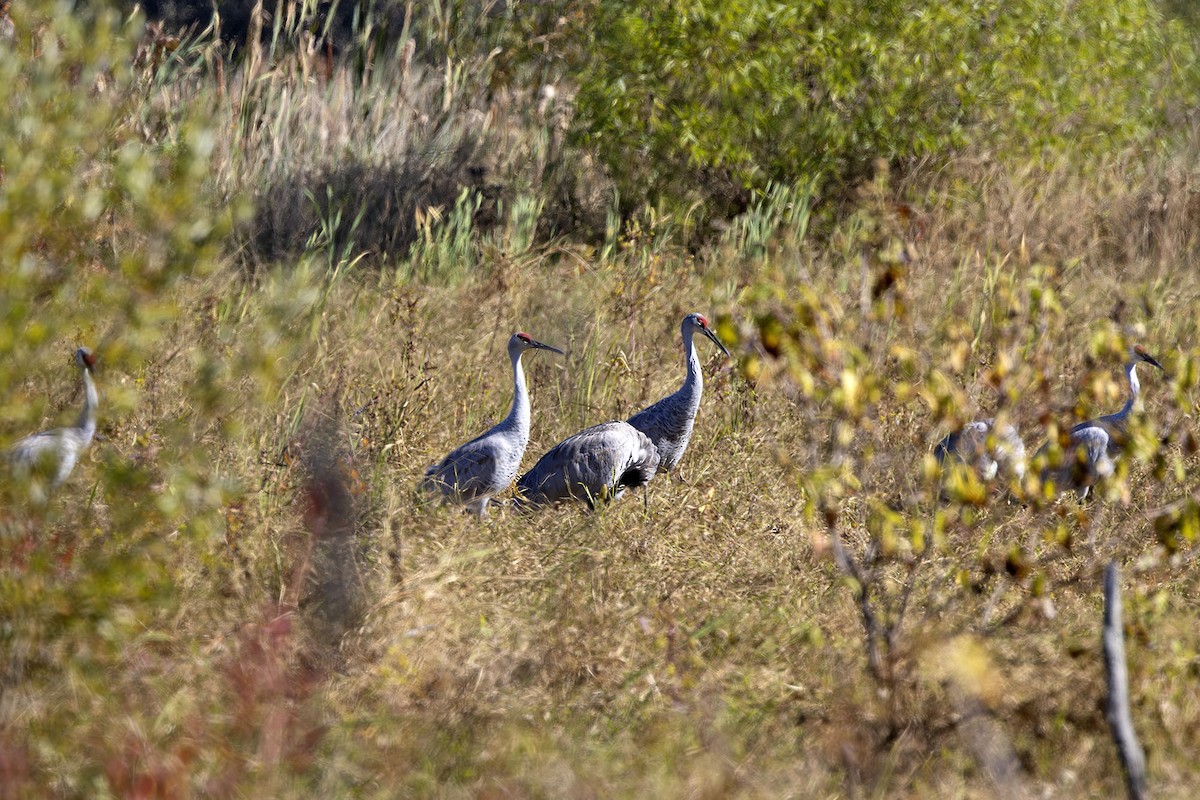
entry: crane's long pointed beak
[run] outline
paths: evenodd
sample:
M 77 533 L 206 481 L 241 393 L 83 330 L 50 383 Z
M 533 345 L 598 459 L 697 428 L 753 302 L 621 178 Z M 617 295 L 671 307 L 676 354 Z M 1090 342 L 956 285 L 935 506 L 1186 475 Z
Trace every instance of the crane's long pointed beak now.
M 565 355 L 564 351 L 552 346 L 534 340 L 531 343 L 534 348 L 547 350 L 561 355 Z
M 1158 361 L 1152 356 L 1147 353 L 1141 353 L 1141 359 L 1165 372 L 1165 369 L 1159 361 Z
M 700 328 L 704 335 L 712 341 L 724 354 L 728 358 L 732 357 L 730 353 L 724 345 L 715 334 L 709 328 Z

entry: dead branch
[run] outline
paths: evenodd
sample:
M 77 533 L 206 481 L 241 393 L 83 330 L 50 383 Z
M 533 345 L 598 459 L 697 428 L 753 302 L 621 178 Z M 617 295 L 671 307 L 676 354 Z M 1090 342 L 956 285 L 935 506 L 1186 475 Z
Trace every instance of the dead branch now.
M 878 680 L 883 681 L 885 677 L 881 665 L 878 643 L 880 636 L 880 625 L 871 603 L 869 578 L 851 554 L 847 551 L 835 526 L 831 525 L 828 529 L 835 563 L 840 571 L 856 583 L 856 592 L 864 628 L 868 665 L 873 676 Z M 872 553 L 864 560 L 872 562 L 875 544 L 872 542 Z
M 1118 568 L 1115 561 L 1110 561 L 1106 568 L 1104 584 L 1105 603 L 1103 637 L 1103 649 L 1108 681 L 1107 716 L 1127 780 L 1128 796 L 1134 800 L 1142 800 L 1146 795 L 1145 757 L 1136 736 L 1129 705 L 1127 668 L 1125 654 Z

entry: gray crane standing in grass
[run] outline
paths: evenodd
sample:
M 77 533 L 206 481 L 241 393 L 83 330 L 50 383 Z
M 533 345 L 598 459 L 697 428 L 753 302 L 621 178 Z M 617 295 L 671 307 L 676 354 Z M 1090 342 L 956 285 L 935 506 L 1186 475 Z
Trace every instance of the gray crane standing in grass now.
M 699 313 L 690 313 L 682 320 L 681 328 L 686 366 L 686 379 L 679 390 L 637 413 L 628 419 L 629 424 L 642 432 L 652 440 L 659 454 L 658 472 L 669 472 L 675 468 L 684 454 L 691 436 L 703 389 L 703 380 L 700 360 L 693 342 L 693 334 L 698 331 L 708 338 L 729 358 L 731 354 L 710 328 L 707 319 Z
M 519 332 L 512 335 L 507 348 L 513 370 L 514 396 L 511 411 L 505 419 L 488 431 L 455 449 L 440 462 L 427 469 L 421 488 L 427 491 L 441 494 L 446 500 L 465 505 L 481 518 L 485 517 L 489 500 L 512 484 L 527 445 L 530 431 L 530 403 L 521 358 L 526 351 L 534 349 L 548 350 L 562 355 L 563 351 L 534 340 L 527 333 Z
M 935 447 L 934 453 L 939 464 L 946 469 L 948 462 L 959 462 L 971 467 L 983 481 L 991 481 L 1001 476 L 1007 479 L 1023 479 L 1026 469 L 1026 453 L 1024 444 L 1014 426 L 1007 423 L 996 424 L 994 419 L 988 418 L 971 422 L 942 439 Z
M 0 44 L 6 45 L 10 45 L 15 38 L 15 27 L 9 13 L 11 2 L 0 2 Z
M 9 450 L 8 459 L 17 481 L 28 482 L 31 499 L 44 503 L 50 491 L 57 489 L 70 475 L 81 454 L 90 444 L 96 431 L 97 419 L 98 393 L 93 378 L 96 358 L 88 348 L 82 347 L 75 351 L 75 361 L 81 372 L 85 398 L 84 406 L 75 425 L 36 433 L 18 441 Z M 50 478 L 49 491 L 41 484 L 43 478 Z
M 1116 460 L 1128 441 L 1127 421 L 1135 410 L 1140 397 L 1140 384 L 1136 369 L 1139 363 L 1147 363 L 1162 370 L 1163 366 L 1140 345 L 1132 347 L 1130 361 L 1125 365 L 1130 395 L 1120 411 L 1076 424 L 1070 431 L 1067 445 L 1064 449 L 1062 463 L 1056 466 L 1046 465 L 1041 472 L 1042 481 L 1052 480 L 1058 489 L 1074 489 L 1081 500 L 1087 497 L 1092 486 L 1101 479 L 1113 475 Z M 1037 456 L 1044 462 L 1050 443 L 1039 448 Z
M 599 503 L 618 500 L 626 489 L 643 486 L 651 480 L 658 470 L 660 459 L 658 451 L 651 439 L 627 422 L 613 421 L 588 428 L 562 441 L 545 454 L 536 465 L 517 480 L 520 505 L 542 506 L 569 499 L 579 499 L 594 509 Z
M 618 499 L 626 489 L 646 485 L 659 471 L 667 471 L 677 465 L 687 446 L 701 399 L 703 384 L 700 362 L 693 343 L 693 335 L 698 330 L 711 340 L 728 356 L 729 352 L 710 329 L 706 317 L 694 312 L 685 317 L 681 325 L 688 374 L 680 390 L 636 414 L 626 422 L 614 421 L 591 427 L 562 441 L 543 456 L 536 465 L 518 480 L 518 489 L 522 504 L 541 506 L 568 499 L 582 500 L 594 508 L 598 502 Z

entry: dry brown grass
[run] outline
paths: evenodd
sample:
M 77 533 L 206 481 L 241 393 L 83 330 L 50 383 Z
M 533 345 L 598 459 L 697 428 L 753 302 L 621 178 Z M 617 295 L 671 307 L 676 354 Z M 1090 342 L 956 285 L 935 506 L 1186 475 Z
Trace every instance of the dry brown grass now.
M 1190 797 L 1200 761 L 1199 641 L 1194 543 L 1156 530 L 1164 504 L 1195 495 L 1198 373 L 1195 173 L 1180 163 L 1129 155 L 1080 176 L 1064 168 L 1008 169 L 960 160 L 941 174 L 881 178 L 809 239 L 781 230 L 759 257 L 728 241 L 691 255 L 672 242 L 681 221 L 639 217 L 605 253 L 560 242 L 520 254 L 474 239 L 470 264 L 425 283 L 353 261 L 369 242 L 336 241 L 249 282 L 236 266 L 172 286 L 175 326 L 136 360 L 110 345 L 102 434 L 27 555 L 5 562 L 0 592 L 21 619 L 53 619 L 57 638 L 6 639 L 0 794 L 100 795 L 562 797 L 1105 796 L 1123 785 L 1103 717 L 1099 574 L 1110 558 L 1124 566 L 1133 708 L 1156 797 Z M 535 422 L 526 462 L 585 425 L 630 414 L 682 380 L 677 323 L 694 309 L 710 314 L 736 357 L 725 364 L 702 342 L 707 388 L 681 480 L 655 479 L 646 511 L 636 497 L 604 509 L 561 508 L 530 517 L 499 510 L 486 522 L 421 502 L 414 489 L 425 466 L 505 414 L 511 389 L 503 343 L 518 328 L 569 353 L 526 358 Z M 350 94 L 350 72 L 307 80 L 299 96 L 251 89 L 253 73 L 230 79 L 215 115 L 233 125 L 245 108 L 264 103 L 217 162 L 225 190 L 268 176 L 311 176 L 372 141 L 402 164 L 413 146 L 460 133 L 473 112 L 487 116 L 506 174 L 540 173 L 547 132 L 527 97 L 456 107 L 443 129 L 419 116 L 438 85 L 412 85 L 415 107 L 393 116 Z M 1144 374 L 1147 420 L 1122 479 L 1095 501 L 940 503 L 928 466 L 931 447 L 954 424 L 1004 408 L 1034 450 L 1052 426 L 1119 407 L 1122 349 L 1136 338 L 1164 361 L 1170 376 Z M 18 388 L 66 407 L 59 368 Z M 859 597 L 865 584 L 882 636 L 871 668 Z M 858 585 L 835 566 L 836 543 L 868 571 Z M 99 654 L 100 673 L 83 680 L 61 665 Z M 25 523 L 20 510 L 0 514 L 0 531 Z M 337 273 L 313 267 L 328 254 Z
M 268 334 L 292 341 L 273 393 L 259 397 L 250 379 L 227 375 L 229 430 L 202 426 L 213 470 L 242 486 L 223 507 L 216 538 L 144 545 L 181 592 L 170 618 L 149 618 L 146 635 L 125 651 L 100 708 L 123 708 L 119 737 L 80 707 L 78 739 L 100 747 L 109 792 L 129 795 L 147 780 L 214 793 L 528 796 L 802 796 L 847 794 L 987 796 L 1003 792 L 990 775 L 1008 775 L 1015 792 L 1094 796 L 1122 785 L 1102 714 L 1099 571 L 1110 557 L 1125 565 L 1134 707 L 1156 795 L 1186 797 L 1197 773 L 1197 584 L 1190 545 L 1171 556 L 1157 540 L 1150 515 L 1164 503 L 1195 492 L 1195 457 L 1182 449 L 1195 410 L 1195 278 L 1158 252 L 1190 252 L 1190 218 L 1139 211 L 1140 189 L 1077 215 L 1086 230 L 1135 217 L 1153 221 L 1152 247 L 1123 260 L 1109 250 L 1051 256 L 1037 219 L 1062 243 L 1091 241 L 1060 218 L 1075 214 L 1088 184 L 1059 189 L 993 177 L 984 192 L 1012 193 L 1010 222 L 929 208 L 913 261 L 877 303 L 860 308 L 860 262 L 833 245 L 775 252 L 771 263 L 743 261 L 728 247 L 691 261 L 632 236 L 614 260 L 546 254 L 530 265 L 495 260 L 450 289 L 397 284 L 387 275 L 352 273 L 333 284 L 319 313 L 306 271 L 264 277 L 259 285 L 231 296 L 213 280 L 186 287 L 176 342 L 246 364 Z M 702 350 L 709 377 L 695 435 L 678 479 L 652 482 L 647 512 L 635 498 L 593 514 L 566 507 L 528 518 L 501 510 L 483 525 L 456 510 L 421 505 L 414 488 L 425 465 L 505 413 L 511 392 L 502 343 L 518 327 L 570 353 L 527 358 L 535 421 L 527 461 L 584 424 L 627 415 L 681 380 L 677 320 L 696 308 L 715 316 L 739 359 L 727 364 Z M 995 409 L 985 370 L 1012 355 L 1010 412 L 1032 449 L 1045 423 L 1118 405 L 1120 361 L 1105 342 L 1133 329 L 1174 377 L 1145 376 L 1147 419 L 1169 439 L 1161 480 L 1139 462 L 1130 467 L 1127 499 L 1023 507 L 995 498 L 982 508 L 936 505 L 922 462 L 951 419 Z M 923 554 L 901 532 L 895 557 L 879 561 L 871 587 L 881 621 L 894 621 L 911 574 L 911 595 L 879 676 L 868 669 L 856 592 L 834 566 L 826 524 L 810 513 L 828 471 L 839 412 L 831 394 L 799 390 L 795 365 L 764 350 L 762 319 L 795 322 L 802 290 L 815 289 L 833 326 L 800 342 L 866 352 L 857 370 L 883 387 L 850 444 L 857 481 L 838 502 L 836 533 L 861 560 L 888 509 L 903 527 L 939 515 L 944 538 Z M 98 462 L 113 462 L 195 401 L 175 391 L 189 368 L 172 345 L 143 370 L 140 402 L 106 418 L 103 441 L 69 491 L 84 493 Z M 68 790 L 73 768 L 25 754 L 38 783 Z M 87 538 L 59 575 L 66 582 L 87 580 L 87 550 L 109 546 Z M 354 531 L 332 560 L 313 557 L 328 530 Z M 965 406 L 943 421 L 929 406 L 946 384 Z M 868 249 L 907 233 L 880 211 Z M 85 517 L 99 532 L 117 515 L 102 499 Z M 1030 291 L 1051 289 L 1061 310 L 1030 309 Z M 333 520 L 333 497 L 351 495 L 356 511 Z M 168 476 L 171 452 L 137 451 Z M 1119 325 L 1107 314 L 1121 295 L 1150 300 L 1126 302 Z M 867 281 L 890 266 L 871 255 Z M 352 591 L 332 617 L 330 593 Z M 67 532 L 80 521 L 67 510 L 57 524 Z
M 1126 566 L 1134 714 L 1149 750 L 1152 787 L 1158 796 L 1188 796 L 1198 753 L 1196 578 L 1190 546 L 1171 557 L 1157 541 L 1149 516 L 1157 506 L 1195 491 L 1195 458 L 1178 449 L 1194 412 L 1195 386 L 1145 377 L 1147 414 L 1184 472 L 1155 480 L 1141 463 L 1130 468 L 1127 499 L 1024 507 L 995 500 L 978 509 L 934 505 L 921 462 L 945 427 L 924 401 L 896 396 L 904 381 L 932 386 L 939 370 L 967 396 L 968 416 L 996 404 L 978 376 L 1004 354 L 1016 354 L 1011 412 L 1033 448 L 1046 420 L 1109 409 L 1119 401 L 1119 362 L 1088 345 L 1090 337 L 1122 329 L 1107 317 L 1118 296 L 1145 294 L 1154 304 L 1127 303 L 1123 319 L 1178 377 L 1199 359 L 1192 315 L 1200 283 L 1152 250 L 1123 261 L 1108 250 L 1050 257 L 1036 219 L 1062 243 L 1091 241 L 1082 231 L 1063 232 L 1087 185 L 1055 191 L 994 177 L 986 192 L 1014 193 L 1008 224 L 931 209 L 916 260 L 891 292 L 908 307 L 905 316 L 859 315 L 859 265 L 828 248 L 780 254 L 770 266 L 715 252 L 689 268 L 673 254 L 651 258 L 635 240 L 616 261 L 544 257 L 531 267 L 495 262 L 453 289 L 393 285 L 388 277 L 353 275 L 333 287 L 320 317 L 298 321 L 297 355 L 272 402 L 239 406 L 241 438 L 213 441 L 213 464 L 245 486 L 203 566 L 184 559 L 180 614 L 159 629 L 150 695 L 142 677 L 113 689 L 144 701 L 130 714 L 140 745 L 159 755 L 193 747 L 184 774 L 212 789 L 224 778 L 249 793 L 481 796 L 719 796 L 1095 794 L 1117 792 L 1122 783 L 1103 717 L 1099 575 L 1109 557 Z M 681 480 L 652 483 L 647 513 L 635 498 L 593 514 L 567 507 L 530 518 L 501 510 L 483 525 L 454 509 L 421 506 L 413 489 L 424 466 L 505 413 L 510 390 L 502 343 L 518 327 L 570 351 L 566 360 L 537 354 L 527 360 L 535 423 L 527 461 L 583 424 L 626 415 L 681 380 L 677 320 L 696 308 L 722 318 L 740 357 L 763 359 L 757 385 L 707 351 L 707 390 Z M 882 678 L 869 672 L 855 593 L 833 564 L 826 525 L 806 515 L 839 416 L 827 397 L 806 398 L 762 348 L 756 317 L 792 314 L 799 276 L 842 309 L 831 336 L 865 349 L 884 389 L 853 442 L 859 486 L 840 500 L 838 531 L 853 555 L 864 557 L 880 507 L 919 522 L 940 510 L 945 541 L 923 555 L 902 543 L 896 559 L 880 561 L 872 587 L 881 619 L 895 617 L 907 576 L 916 575 Z M 316 635 L 322 594 L 295 571 L 306 562 L 316 505 L 301 453 L 313 414 L 339 425 L 343 468 L 360 508 L 351 563 L 366 605 L 348 633 L 331 642 Z M 1138 216 L 1139 190 L 1078 215 L 1084 229 Z M 254 330 L 254 311 L 219 324 L 216 336 L 236 350 Z M 225 666 L 231 661 L 285 676 L 246 692 Z M 1168 213 L 1150 238 L 1187 250 L 1187 226 Z M 169 369 L 144 390 L 148 406 L 171 415 Z M 302 278 L 278 276 L 241 300 L 251 309 Z M 1028 311 L 1029 290 L 1054 287 L 1062 312 Z M 273 651 L 250 642 L 292 619 Z M 899 345 L 915 351 L 915 367 L 888 355 Z M 259 754 L 235 770 L 229 762 L 247 751 Z

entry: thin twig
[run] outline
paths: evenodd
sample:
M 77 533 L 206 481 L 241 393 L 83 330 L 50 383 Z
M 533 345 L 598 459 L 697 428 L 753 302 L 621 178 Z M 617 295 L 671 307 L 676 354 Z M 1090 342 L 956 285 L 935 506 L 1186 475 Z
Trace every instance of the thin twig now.
M 868 582 L 858 563 L 847 551 L 835 526 L 830 525 L 829 532 L 835 563 L 841 571 L 856 583 L 860 611 L 864 627 L 868 664 L 872 674 L 878 680 L 883 681 L 885 677 L 882 670 L 878 648 L 879 624 L 871 604 Z
M 1000 600 L 1008 588 L 1006 583 L 1002 578 L 998 578 L 996 583 L 985 605 L 977 630 L 982 635 L 987 635 L 992 616 Z
M 927 557 L 923 554 L 916 557 L 915 561 L 909 565 L 909 569 L 902 592 L 898 609 L 893 622 L 888 628 L 886 637 L 890 651 L 895 649 L 897 639 L 903 624 L 911 595 L 916 583 L 917 574 Z
M 1125 655 L 1118 568 L 1115 561 L 1110 561 L 1105 571 L 1104 591 L 1105 599 L 1104 624 L 1102 641 L 1109 688 L 1107 703 L 1107 716 L 1127 780 L 1128 796 L 1134 800 L 1142 800 L 1146 795 L 1145 757 L 1136 736 L 1129 705 L 1127 668 Z

